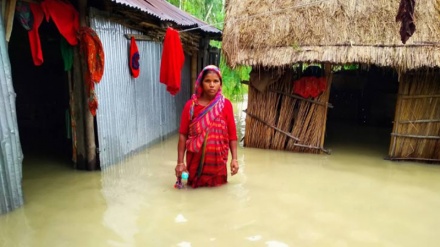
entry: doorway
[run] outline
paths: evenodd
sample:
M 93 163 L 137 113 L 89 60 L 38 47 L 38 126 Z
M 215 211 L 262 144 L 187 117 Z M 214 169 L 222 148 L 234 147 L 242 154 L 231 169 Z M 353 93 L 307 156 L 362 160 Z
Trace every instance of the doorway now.
M 11 64 L 13 85 L 17 96 L 16 99 L 17 119 L 22 147 L 25 159 L 30 156 L 55 157 L 66 161 L 70 159 L 72 152 L 69 112 L 69 88 L 67 76 L 67 72 L 65 71 L 60 47 L 61 37 L 54 23 L 43 21 L 39 29 L 40 38 L 44 61 L 42 65 L 36 66 L 33 62 L 27 30 L 21 26 L 19 22 L 15 21 L 8 48 Z
M 366 149 L 377 152 L 383 157 L 387 156 L 393 124 L 394 115 L 396 106 L 398 86 L 398 79 L 397 72 L 390 68 L 385 68 L 372 66 L 367 69 L 341 70 L 333 74 L 333 79 L 331 87 L 329 102 L 335 107 L 328 110 L 326 147 L 331 148 L 335 153 L 339 149 L 351 149 L 355 151 L 362 152 Z

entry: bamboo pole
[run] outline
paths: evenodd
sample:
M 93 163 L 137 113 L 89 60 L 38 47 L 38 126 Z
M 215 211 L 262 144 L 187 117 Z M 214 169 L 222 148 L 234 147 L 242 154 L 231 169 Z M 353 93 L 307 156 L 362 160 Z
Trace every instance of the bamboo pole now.
M 440 94 L 436 95 L 401 95 L 402 97 L 402 99 L 410 99 L 425 98 L 440 98 Z
M 395 133 L 391 133 L 392 136 L 403 137 L 410 138 L 427 139 L 439 139 L 440 141 L 440 136 L 433 136 L 417 135 L 403 134 Z
M 254 115 L 249 113 L 245 110 L 243 111 L 249 116 L 259 121 L 269 127 L 273 128 L 273 129 L 278 131 L 278 132 L 282 133 L 287 136 L 295 140 L 296 141 L 300 141 L 299 138 L 292 135 L 291 134 L 284 131 L 270 124 Z
M 298 99 L 312 103 L 317 104 L 323 106 L 325 106 L 329 108 L 333 108 L 333 105 L 327 102 L 320 102 L 315 100 L 309 99 L 307 99 L 303 97 L 292 94 L 287 93 L 277 90 L 271 89 L 268 91 L 280 94 L 293 98 Z
M 430 119 L 436 118 L 435 117 L 436 112 L 437 114 L 438 108 L 437 110 L 438 105 L 437 103 L 439 99 L 435 98 L 436 99 L 430 99 L 432 107 L 426 107 L 429 103 L 424 100 L 425 101 L 423 105 L 426 111 L 430 110 L 432 112 L 428 113 Z M 421 145 L 417 145 L 420 151 L 419 155 L 425 156 L 424 155 L 425 150 L 429 148 L 431 144 L 431 141 L 426 140 L 429 139 L 435 139 L 440 140 L 440 135 L 439 138 L 427 138 L 423 140 Z M 434 133 L 433 129 L 435 124 L 432 123 L 434 122 L 429 122 L 427 123 L 426 124 L 425 131 L 424 135 L 428 136 L 432 134 L 436 134 L 438 133 Z
M 398 79 L 399 83 L 398 96 L 396 104 L 395 117 L 394 116 L 395 122 L 394 120 L 393 130 L 392 130 L 395 134 L 398 130 L 402 108 L 402 95 L 404 87 L 403 83 L 404 83 L 402 78 L 403 76 L 400 71 L 399 74 Z M 389 152 L 389 157 L 394 157 L 397 143 L 397 138 L 396 136 L 392 136 L 391 141 Z
M 387 159 L 394 161 L 405 161 L 405 160 L 409 161 L 414 160 L 412 161 L 416 161 L 433 162 L 440 162 L 440 159 L 433 159 L 425 158 L 409 157 L 398 158 L 396 157 L 390 157 Z
M 295 137 L 289 133 L 286 132 L 274 126 L 251 114 L 247 113 L 249 116 L 259 121 L 269 127 L 272 128 L 277 131 L 296 141 L 298 141 L 300 140 L 296 137 Z M 330 151 L 325 149 L 324 148 L 315 146 L 302 144 L 296 143 L 293 144 L 293 145 L 304 148 L 315 149 L 317 149 L 325 153 L 330 154 Z
M 279 112 L 277 122 L 277 127 L 289 133 L 292 128 L 292 124 L 295 120 L 295 106 L 297 99 L 289 97 L 281 97 L 280 101 Z M 281 79 L 280 83 L 273 84 L 278 88 L 275 89 L 285 92 L 291 92 L 292 88 L 292 84 L 291 82 L 295 75 L 294 71 L 288 70 Z M 271 148 L 279 150 L 286 150 L 286 145 L 289 139 L 286 136 L 279 132 L 275 132 Z
M 329 102 L 328 101 L 330 94 L 332 79 L 332 65 L 329 63 L 325 63 L 324 67 L 327 84 L 327 89 L 325 93 L 324 101 L 327 102 Z M 322 147 L 323 149 L 325 139 L 326 125 L 327 120 L 328 108 L 325 108 L 324 111 L 324 117 L 323 119 L 321 140 L 320 147 Z
M 412 120 L 398 121 L 398 124 L 418 124 L 431 123 L 440 122 L 440 119 L 422 119 L 418 120 Z

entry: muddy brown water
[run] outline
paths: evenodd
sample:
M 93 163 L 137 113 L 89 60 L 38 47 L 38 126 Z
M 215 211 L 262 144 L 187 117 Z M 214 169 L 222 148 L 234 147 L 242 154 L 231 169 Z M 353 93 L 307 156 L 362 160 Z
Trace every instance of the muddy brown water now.
M 183 189 L 173 189 L 176 154 L 177 136 L 172 137 L 149 148 L 102 172 L 86 172 L 72 170 L 68 164 L 47 158 L 25 157 L 23 187 L 26 201 L 23 207 L 0 217 L 0 246 L 76 246 L 180 246 L 264 246 L 273 247 L 296 246 L 440 246 L 440 212 L 440 166 L 409 162 L 392 162 L 383 159 L 387 152 L 388 140 L 384 141 L 385 130 L 354 127 L 350 135 L 346 129 L 341 133 L 335 133 L 330 127 L 327 147 L 332 149 L 332 155 L 302 154 L 240 147 L 238 156 L 241 169 L 236 176 L 230 177 L 227 185 L 215 188 Z M 237 117 L 244 122 L 238 106 Z

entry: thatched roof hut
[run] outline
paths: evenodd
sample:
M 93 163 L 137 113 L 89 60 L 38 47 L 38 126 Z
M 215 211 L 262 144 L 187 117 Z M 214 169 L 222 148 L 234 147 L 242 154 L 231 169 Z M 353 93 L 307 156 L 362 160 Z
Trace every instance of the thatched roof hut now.
M 404 46 L 401 42 L 399 32 L 401 23 L 394 21 L 399 7 L 399 0 L 376 0 L 366 1 L 344 0 L 287 0 L 283 1 L 273 0 L 227 0 L 225 25 L 223 35 L 223 49 L 228 62 L 232 66 L 240 65 L 263 66 L 279 66 L 306 61 L 310 62 L 351 63 L 361 63 L 395 67 L 402 71 L 424 67 L 437 67 L 440 63 L 440 2 L 435 0 L 417 1 L 415 8 L 415 17 L 416 31 Z
M 226 10 L 225 25 L 223 32 L 223 52 L 230 66 L 246 65 L 253 67 L 249 82 L 249 91 L 245 139 L 245 146 L 317 153 L 326 152 L 324 141 L 326 135 L 327 109 L 331 107 L 331 93 L 334 65 L 351 64 L 373 65 L 390 68 L 398 72 L 399 83 L 392 99 L 395 110 L 389 155 L 391 159 L 402 160 L 440 161 L 440 82 L 440 21 L 440 0 L 417 1 L 414 10 L 415 33 L 403 44 L 400 34 L 402 22 L 395 22 L 401 0 L 376 0 L 367 1 L 345 0 L 226 0 Z M 302 66 L 292 66 L 301 64 L 319 63 L 324 71 L 328 87 L 320 96 L 306 99 L 295 95 L 294 83 L 304 76 Z M 360 94 L 352 99 L 357 100 L 366 95 Z M 370 101 L 375 100 L 373 96 L 368 96 Z M 413 0 L 402 0 L 409 3 Z

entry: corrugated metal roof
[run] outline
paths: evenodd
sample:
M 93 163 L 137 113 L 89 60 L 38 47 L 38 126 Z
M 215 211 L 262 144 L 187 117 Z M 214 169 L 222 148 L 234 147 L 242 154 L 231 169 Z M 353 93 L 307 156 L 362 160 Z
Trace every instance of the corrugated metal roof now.
M 214 27 L 210 26 L 205 22 L 196 18 L 188 13 L 181 10 L 175 6 L 163 0 L 111 0 L 118 4 L 125 5 L 134 8 L 138 9 L 148 14 L 156 17 L 163 21 L 170 21 L 174 22 L 179 25 L 183 26 L 194 27 L 200 27 L 201 31 L 212 33 L 221 34 L 220 30 Z

